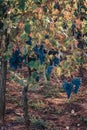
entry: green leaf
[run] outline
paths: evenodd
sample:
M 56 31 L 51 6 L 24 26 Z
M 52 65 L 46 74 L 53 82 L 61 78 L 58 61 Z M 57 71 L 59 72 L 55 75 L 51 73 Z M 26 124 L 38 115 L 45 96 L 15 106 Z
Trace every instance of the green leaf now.
M 20 4 L 19 8 L 20 10 L 24 10 L 25 6 L 25 4 Z
M 37 61 L 33 61 L 29 62 L 29 67 L 33 68 L 37 70 L 39 69 L 39 62 Z
M 31 61 L 30 63 L 29 61 L 29 67 L 34 68 L 35 66 L 35 61 Z
M 33 72 L 32 75 L 33 78 L 35 79 L 37 76 L 37 72 Z
M 81 64 L 84 63 L 84 59 L 78 59 L 77 57 L 76 61 Z
M 26 33 L 22 33 L 21 38 L 21 39 L 26 40 L 27 39 L 28 41 L 28 35 Z
M 68 68 L 69 65 L 68 62 L 64 62 L 64 65 L 63 66 L 65 69 Z
M 3 58 L 4 58 L 5 61 L 8 61 L 9 59 L 9 55 L 6 53 Z
M 20 10 L 24 10 L 25 8 L 25 4 L 26 0 L 19 0 L 19 8 Z
M 25 31 L 28 35 L 30 32 L 30 25 L 31 24 L 27 23 L 25 25 Z
M 41 4 L 42 2 L 42 0 L 33 0 L 35 4 Z
M 3 1 L 4 0 L 0 0 L 0 5 Z

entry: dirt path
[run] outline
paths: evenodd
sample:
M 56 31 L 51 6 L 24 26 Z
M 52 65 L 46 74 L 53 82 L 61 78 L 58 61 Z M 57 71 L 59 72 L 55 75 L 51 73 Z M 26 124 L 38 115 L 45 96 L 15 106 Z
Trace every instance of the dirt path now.
M 54 86 L 46 88 L 45 86 L 41 87 L 40 85 L 41 89 L 40 88 L 34 91 L 30 91 L 30 89 L 28 93 L 29 107 L 29 112 L 31 119 L 31 123 L 30 130 L 71 130 L 87 130 L 87 90 L 86 86 L 80 88 L 80 90 L 77 96 L 75 98 L 73 94 L 72 97 L 70 101 L 66 100 L 66 94 L 63 92 L 57 92 L 56 88 L 54 88 Z M 5 125 L 7 126 L 3 127 L 6 129 L 3 129 L 1 122 L 0 123 L 0 130 L 23 130 L 27 130 L 24 124 L 23 119 L 22 100 L 22 95 L 21 90 L 22 92 L 22 87 L 17 83 L 13 81 L 9 81 L 11 82 L 7 82 L 7 86 L 6 91 L 7 89 L 6 98 L 6 103 L 7 101 L 6 107 Z M 47 127 L 43 127 L 37 128 L 37 125 L 36 125 L 32 122 L 36 120 L 37 119 L 41 124 L 40 120 L 44 121 L 47 124 L 42 124 L 46 126 Z M 55 92 L 55 96 L 54 94 Z

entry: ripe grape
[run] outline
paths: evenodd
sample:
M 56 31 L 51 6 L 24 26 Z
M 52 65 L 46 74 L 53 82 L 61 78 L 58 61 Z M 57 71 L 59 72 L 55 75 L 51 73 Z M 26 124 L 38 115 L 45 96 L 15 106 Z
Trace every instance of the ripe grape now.
M 26 44 L 31 45 L 32 45 L 32 37 L 29 37 L 28 41 L 26 41 Z
M 53 59 L 53 64 L 54 66 L 58 66 L 60 62 L 60 59 L 55 56 Z
M 45 35 L 45 39 L 49 39 L 49 35 Z
M 9 61 L 10 67 L 14 69 L 15 70 L 18 68 L 22 68 L 22 63 L 23 59 L 21 55 L 20 54 L 20 50 L 18 49 L 14 51 L 12 55 L 12 56 Z
M 68 98 L 70 98 L 73 88 L 73 84 L 69 82 L 65 81 L 67 82 L 64 82 L 62 86 L 67 95 Z
M 76 78 L 78 77 L 72 79 L 72 84 L 76 86 L 75 87 L 74 90 L 73 90 L 75 94 L 77 94 L 80 86 L 81 86 L 82 81 L 81 78 Z
M 36 82 L 39 82 L 40 78 L 40 76 L 37 76 L 36 78 Z
M 60 7 L 58 2 L 54 4 L 54 9 L 56 9 L 60 10 Z
M 40 64 L 43 64 L 45 57 L 44 46 L 41 44 L 40 46 L 36 45 L 35 44 L 34 51 L 36 53 L 38 60 L 39 58 Z
M 52 72 L 53 66 L 49 65 L 46 70 L 46 75 L 47 77 L 50 76 L 51 72 Z

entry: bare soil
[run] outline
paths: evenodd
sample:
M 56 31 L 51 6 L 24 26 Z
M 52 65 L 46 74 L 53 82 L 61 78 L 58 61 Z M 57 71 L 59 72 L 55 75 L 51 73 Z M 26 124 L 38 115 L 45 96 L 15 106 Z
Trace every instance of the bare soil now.
M 55 79 L 48 84 L 50 85 L 39 85 L 38 89 L 32 90 L 29 89 L 28 93 L 29 117 L 30 115 L 31 124 L 29 128 L 25 128 L 27 127 L 24 125 L 23 113 L 22 106 L 22 87 L 20 84 L 13 80 L 10 80 L 11 75 L 9 72 L 7 78 L 8 76 L 6 87 L 6 109 L 5 120 L 4 125 L 1 121 L 0 124 L 0 130 L 87 130 L 87 88 L 86 79 L 80 88 L 79 93 L 76 95 L 72 94 L 71 98 L 72 99 L 68 100 L 66 95 L 65 92 L 61 91 L 60 87 L 58 87 L 58 83 L 54 82 Z M 38 122 L 36 125 L 35 122 Z M 42 125 L 41 123 L 42 121 Z

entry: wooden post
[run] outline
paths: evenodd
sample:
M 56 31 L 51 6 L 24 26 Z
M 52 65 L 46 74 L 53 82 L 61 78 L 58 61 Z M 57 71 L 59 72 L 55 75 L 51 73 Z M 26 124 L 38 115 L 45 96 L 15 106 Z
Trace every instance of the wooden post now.
M 7 61 L 5 61 L 2 59 L 1 63 L 1 67 L 0 80 L 0 120 L 1 118 L 4 123 L 5 109 L 5 103 L 6 105 L 5 100 L 6 86 L 6 81 L 7 67 Z
M 22 91 L 22 98 L 23 104 L 24 118 L 25 124 L 28 129 L 30 125 L 30 121 L 28 111 L 28 100 L 27 95 L 28 89 L 28 85 L 24 87 Z

